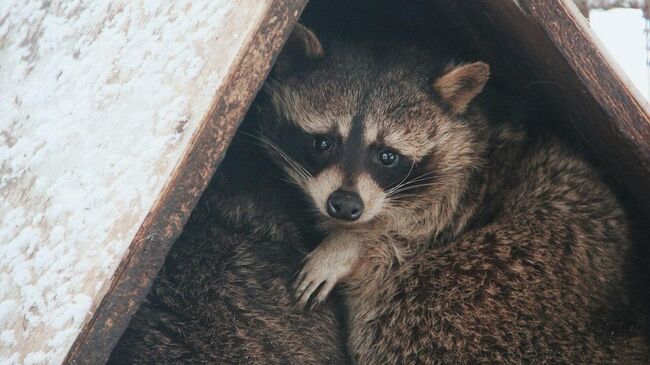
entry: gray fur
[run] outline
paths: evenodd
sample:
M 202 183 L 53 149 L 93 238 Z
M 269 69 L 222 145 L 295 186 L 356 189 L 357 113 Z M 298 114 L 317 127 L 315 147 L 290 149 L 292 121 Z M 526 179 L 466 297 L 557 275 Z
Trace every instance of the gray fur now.
M 393 142 L 418 146 L 410 154 L 421 170 L 432 173 L 424 185 L 403 196 L 385 194 L 382 207 L 370 220 L 346 225 L 321 214 L 322 226 L 330 234 L 310 256 L 296 283 L 300 301 L 322 301 L 336 282 L 342 282 L 350 330 L 349 347 L 357 364 L 449 364 L 544 363 L 587 364 L 612 363 L 639 364 L 648 362 L 647 346 L 625 317 L 630 298 L 625 286 L 626 261 L 631 243 L 629 223 L 618 200 L 590 162 L 551 133 L 537 132 L 506 115 L 496 117 L 489 112 L 489 100 L 479 97 L 466 106 L 438 89 L 443 76 L 457 67 L 446 51 L 432 48 L 360 43 L 324 46 L 325 57 L 290 74 L 286 72 L 267 89 L 271 102 L 264 134 L 283 148 L 278 126 L 296 125 L 312 135 L 333 130 L 344 140 L 352 118 L 362 114 L 365 133 L 400 135 Z M 335 165 L 359 156 L 340 156 L 328 168 L 303 176 L 291 175 L 321 213 L 322 192 L 337 188 L 331 181 L 349 181 L 347 175 L 333 178 L 332 171 L 345 171 Z M 407 150 L 408 146 L 392 145 L 399 150 Z M 474 67 L 484 74 L 486 68 Z M 318 184 L 321 190 L 309 187 Z
M 335 299 L 316 311 L 305 313 L 295 307 L 289 285 L 310 243 L 317 239 L 309 234 L 310 223 L 302 218 L 303 207 L 293 188 L 277 178 L 281 173 L 265 155 L 258 141 L 248 136 L 256 126 L 253 115 L 229 148 L 227 156 L 194 211 L 182 235 L 174 245 L 146 300 L 135 315 L 109 360 L 110 364 L 339 364 L 347 362 L 343 333 Z

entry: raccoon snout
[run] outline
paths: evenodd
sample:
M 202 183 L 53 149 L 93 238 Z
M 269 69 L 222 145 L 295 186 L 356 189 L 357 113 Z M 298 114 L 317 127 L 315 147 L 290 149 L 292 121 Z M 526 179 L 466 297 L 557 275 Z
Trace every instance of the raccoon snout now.
M 327 202 L 327 211 L 330 216 L 334 218 L 349 221 L 355 221 L 360 217 L 364 210 L 364 206 L 359 193 L 338 189 L 329 196 Z

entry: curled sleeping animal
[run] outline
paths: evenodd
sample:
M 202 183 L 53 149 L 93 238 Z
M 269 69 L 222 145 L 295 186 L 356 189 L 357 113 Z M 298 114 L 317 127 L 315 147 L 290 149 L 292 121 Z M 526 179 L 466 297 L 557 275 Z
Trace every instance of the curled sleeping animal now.
M 260 130 L 276 162 L 305 194 L 328 237 L 310 253 L 294 284 L 299 303 L 315 305 L 324 301 L 337 283 L 342 283 L 349 330 L 348 348 L 358 364 L 599 363 L 642 363 L 648 359 L 643 340 L 622 329 L 617 314 L 625 310 L 628 294 L 624 284 L 626 257 L 630 244 L 629 224 L 618 201 L 597 170 L 581 154 L 550 133 L 536 131 L 508 117 L 494 117 L 484 90 L 491 68 L 483 62 L 455 63 L 452 55 L 439 48 L 372 43 L 332 43 L 325 47 L 312 31 L 298 25 L 276 65 L 276 74 L 264 87 Z

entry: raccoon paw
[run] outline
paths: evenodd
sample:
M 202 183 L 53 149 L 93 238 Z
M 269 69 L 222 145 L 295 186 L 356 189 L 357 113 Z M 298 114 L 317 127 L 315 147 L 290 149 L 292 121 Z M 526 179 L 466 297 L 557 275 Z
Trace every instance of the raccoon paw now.
M 305 259 L 305 264 L 295 280 L 293 287 L 298 302 L 305 308 L 310 301 L 312 308 L 324 301 L 337 283 L 350 274 L 361 256 L 362 247 L 354 233 L 338 232 L 329 236 L 313 251 Z
M 335 266 L 327 266 L 321 261 L 311 255 L 307 257 L 306 263 L 298 275 L 293 285 L 297 302 L 302 308 L 307 308 L 308 303 L 310 309 L 316 307 L 324 301 L 342 276 L 343 271 Z
M 358 248 L 354 245 L 341 246 L 334 244 L 325 243 L 320 246 L 311 253 L 305 259 L 305 264 L 295 280 L 293 287 L 298 303 L 305 308 L 311 302 L 310 308 L 315 307 L 326 299 L 337 283 L 350 274 L 358 256 Z

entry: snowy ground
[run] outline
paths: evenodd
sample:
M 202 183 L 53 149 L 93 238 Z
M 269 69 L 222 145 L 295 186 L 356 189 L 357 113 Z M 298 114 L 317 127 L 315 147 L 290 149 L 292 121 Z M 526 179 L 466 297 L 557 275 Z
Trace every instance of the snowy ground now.
M 646 64 L 645 36 L 644 32 L 645 20 L 642 15 L 642 11 L 638 9 L 613 9 L 608 11 L 596 10 L 590 11 L 590 23 L 593 30 L 598 35 L 602 42 L 644 97 L 648 100 L 649 88 L 648 68 Z

